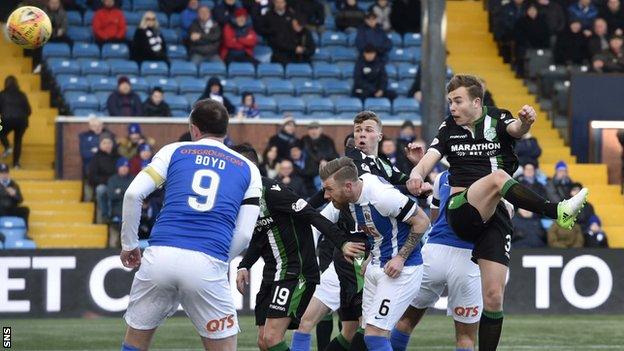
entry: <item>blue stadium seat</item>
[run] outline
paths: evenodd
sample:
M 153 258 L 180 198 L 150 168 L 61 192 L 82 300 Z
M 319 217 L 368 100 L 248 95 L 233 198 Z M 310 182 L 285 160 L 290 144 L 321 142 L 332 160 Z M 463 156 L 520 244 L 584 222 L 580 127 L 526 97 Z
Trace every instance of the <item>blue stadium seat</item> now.
M 187 118 L 189 114 L 187 110 L 171 110 L 172 117 L 177 118 Z
M 230 79 L 221 79 L 221 83 L 225 92 L 228 93 L 236 93 L 239 91 L 236 80 Z
M 110 59 L 114 58 L 123 59 L 129 59 L 129 49 L 127 45 L 122 43 L 105 43 L 102 47 L 101 55 L 102 59 Z
M 57 58 L 51 58 L 46 61 L 46 66 L 49 71 L 54 75 L 61 74 L 80 74 L 80 68 L 75 61 L 69 59 Z
M 320 82 L 323 85 L 324 91 L 326 95 L 347 95 L 351 93 L 351 85 L 347 82 L 343 80 L 333 79 L 324 79 Z
M 215 5 L 215 1 L 211 0 L 200 0 L 200 6 L 206 6 L 212 9 Z
M 306 108 L 304 100 L 300 98 L 296 97 L 285 97 L 277 100 L 278 112 L 283 113 L 287 112 L 296 113 L 305 113 Z
M 169 17 L 163 12 L 156 12 L 156 17 L 160 27 L 162 28 L 165 27 L 170 27 L 169 24 Z
M 54 57 L 65 58 L 70 58 L 70 48 L 68 44 L 64 43 L 49 43 L 44 45 L 42 51 L 42 58 L 45 59 Z
M 390 100 L 382 97 L 383 98 L 367 98 L 365 101 L 364 108 L 368 110 L 371 110 L 377 113 L 389 113 L 391 112 L 391 108 L 392 106 Z
M 81 13 L 77 11 L 66 11 L 68 23 L 68 25 L 73 26 L 81 26 L 83 25 L 83 21 Z
M 422 123 L 422 116 L 418 113 L 401 113 L 397 115 L 395 115 L 396 117 L 394 118 L 401 120 L 410 120 L 416 123 Z
M 320 38 L 319 34 L 315 31 L 311 31 L 311 35 L 316 46 L 316 47 L 320 46 Z
M 247 91 L 256 94 L 265 94 L 266 88 L 263 82 L 255 79 L 249 78 L 243 77 L 245 78 L 237 78 L 233 80 L 238 88 L 238 92 L 243 92 Z
M 202 62 L 199 67 L 199 77 L 213 77 L 211 76 L 226 77 L 226 65 L 222 62 Z
M 170 64 L 169 75 L 174 78 L 180 76 L 186 76 L 197 77 L 198 68 L 193 62 L 181 60 L 172 60 Z
M 86 77 L 89 82 L 91 91 L 95 93 L 96 92 L 101 91 L 110 92 L 116 89 L 117 85 L 117 81 L 114 77 L 101 75 L 90 75 Z
M 161 33 L 163 37 L 163 38 L 167 44 L 175 44 L 180 43 L 180 36 L 179 32 L 175 29 L 163 28 L 161 28 Z
M 389 79 L 393 80 L 397 79 L 398 70 L 397 69 L 395 65 L 391 63 L 387 63 L 385 67 Z
M 161 75 L 168 75 L 169 71 L 168 67 L 166 63 L 162 61 L 143 61 L 141 64 L 140 70 L 142 76 Z
M 133 3 L 132 7 L 133 11 L 147 11 L 149 10 L 154 11 L 158 11 L 159 9 L 158 1 L 156 0 L 133 0 L 132 5 Z
M 408 80 L 404 80 L 400 81 L 389 81 L 388 85 L 389 89 L 394 90 L 399 96 L 403 96 L 407 94 L 411 85 L 412 84 L 406 81 Z
M 293 84 L 290 80 L 286 80 L 278 78 L 264 78 L 263 81 L 266 87 L 266 94 L 270 96 L 272 95 L 279 94 L 294 95 L 294 88 Z
M 81 71 L 83 75 L 97 74 L 98 75 L 108 75 L 111 70 L 110 66 L 108 62 L 97 59 L 78 59 L 77 62 L 77 66 L 79 66 Z
M 341 47 L 337 47 L 331 51 L 332 61 L 333 62 L 354 62 L 357 60 L 358 54 L 357 50 L 354 48 Z
M 34 241 L 25 239 L 21 239 L 21 240 L 10 241 L 6 241 L 4 245 L 4 248 L 8 250 L 13 249 L 36 249 L 36 245 Z
M 394 114 L 405 113 L 417 113 L 421 110 L 419 104 L 416 99 L 408 97 L 397 97 L 393 102 L 393 108 L 392 110 Z
M 98 45 L 96 44 L 84 42 L 77 42 L 73 44 L 72 53 L 72 58 L 93 58 L 100 59 L 100 50 Z
M 145 78 L 149 85 L 151 90 L 156 87 L 161 87 L 165 93 L 173 94 L 177 94 L 179 90 L 179 86 L 177 81 L 172 78 L 169 78 L 165 76 L 149 76 Z
M 132 9 L 132 0 L 124 0 L 126 1 L 121 1 L 121 9 L 124 11 L 131 11 Z M 87 0 L 77 0 L 77 2 L 84 2 Z
M 104 111 L 108 110 L 107 109 L 107 101 L 109 97 L 111 94 L 112 90 L 110 91 L 98 91 L 94 93 L 95 96 L 99 104 L 99 110 Z M 90 110 L 88 109 L 84 109 L 86 110 L 80 109 L 75 109 L 74 112 L 75 115 L 78 115 L 77 111 L 81 111 Z
M 406 50 L 410 51 L 413 58 L 413 63 L 416 64 L 420 63 L 422 58 L 422 48 L 420 47 L 410 47 L 406 49 Z
M 130 11 L 123 11 L 124 16 L 126 21 L 127 26 L 138 26 L 140 22 L 143 15 L 143 13 L 141 13 Z M 134 35 L 134 32 L 131 34 Z
M 139 75 L 139 69 L 138 64 L 134 61 L 127 60 L 121 59 L 109 59 L 108 62 L 111 68 L 111 74 L 116 75 Z
M 183 76 L 176 79 L 178 83 L 180 94 L 194 93 L 198 93 L 200 94 L 205 90 L 205 86 L 206 82 L 204 80 L 193 77 Z
M 355 40 L 357 36 L 357 31 L 349 31 L 351 32 L 347 32 L 347 38 L 348 46 L 355 46 Z
M 246 63 L 240 62 L 233 62 L 228 65 L 228 78 L 241 77 L 255 77 L 255 68 L 252 63 L 244 62 Z
M 388 38 L 390 39 L 392 43 L 394 48 L 402 47 L 403 45 L 403 40 L 402 36 L 398 33 L 393 31 L 394 32 L 391 32 L 387 33 Z
M 340 114 L 343 113 L 354 113 L 362 111 L 362 103 L 360 99 L 351 97 L 344 97 L 342 98 L 336 98 L 334 101 L 336 113 Z M 354 116 L 352 114 L 351 118 Z
M 8 216 L 0 217 L 0 232 L 4 235 L 5 239 L 5 243 L 7 242 L 20 240 L 24 238 L 27 232 L 24 220 L 20 217 Z
M 133 91 L 137 92 L 138 93 L 142 92 L 145 93 L 149 91 L 150 89 L 150 85 L 145 78 L 141 77 L 134 77 L 130 76 L 132 77 L 128 77 L 132 86 Z
M 240 100 L 240 98 L 237 94 L 229 93 L 227 93 L 227 92 L 223 94 L 225 98 L 229 99 L 229 101 L 235 105 L 235 106 L 239 104 Z M 260 96 L 259 94 L 258 96 Z
M 86 78 L 75 75 L 56 75 L 56 82 L 59 88 L 62 93 L 69 91 L 88 92 L 90 85 Z
M 191 106 L 199 99 L 202 94 L 203 93 L 198 92 L 194 92 L 192 93 L 188 93 L 184 94 Z
M 408 48 L 399 48 L 391 50 L 389 57 L 390 61 L 395 63 L 399 62 L 416 63 L 420 62 L 421 56 L 421 47 L 410 47 Z
M 95 95 L 79 92 L 68 92 L 64 94 L 64 98 L 65 102 L 69 105 L 71 110 L 80 109 L 98 109 L 100 105 L 98 100 Z
M 73 115 L 75 116 L 90 117 L 102 117 L 107 116 L 109 115 L 105 112 L 96 110 L 88 109 L 74 109 L 73 111 Z
M 340 62 L 335 65 L 340 69 L 342 79 L 352 79 L 354 74 L 355 63 L 353 62 Z
M 90 10 L 88 10 L 84 12 L 83 19 L 83 25 L 91 27 L 92 21 L 93 23 L 94 11 Z
M 331 16 L 327 16 L 324 23 L 325 29 L 325 30 L 332 31 L 336 31 L 335 20 L 332 14 Z
M 137 26 L 133 25 L 127 25 L 126 33 L 125 38 L 127 42 L 132 42 Z
M 332 100 L 328 98 L 313 98 L 307 100 L 307 113 L 309 114 L 317 112 L 321 112 L 334 113 L 334 104 Z
M 174 59 L 179 59 L 186 60 L 188 57 L 186 47 L 182 45 L 178 45 L 174 44 L 170 45 L 168 43 L 167 48 L 167 52 L 169 59 L 173 60 Z
M 397 65 L 398 67 L 398 75 L 399 79 L 414 79 L 418 70 L 418 66 L 407 63 L 401 63 Z
M 331 62 L 331 54 L 329 49 L 327 48 L 317 47 L 315 51 L 315 53 L 312 57 L 312 61 L 315 62 Z
M 4 249 L 4 245 L 1 241 L 0 244 L 0 249 Z
M 146 101 L 148 97 L 148 94 L 142 91 L 138 91 L 136 92 L 139 97 L 139 100 L 142 102 Z
M 341 72 L 339 67 L 335 65 L 324 62 L 316 62 L 313 64 L 314 78 L 318 79 L 323 78 L 341 78 Z
M 346 46 L 348 43 L 348 39 L 346 33 L 340 32 L 328 31 L 323 32 L 321 39 L 321 46 L 325 47 L 326 46 Z
M 169 105 L 171 109 L 180 110 L 188 110 L 189 108 L 189 103 L 184 95 L 179 95 L 165 94 L 165 101 Z
M 277 63 L 260 63 L 257 68 L 257 77 L 260 78 L 274 77 L 281 78 L 284 76 L 284 70 L 282 65 Z
M 262 112 L 276 113 L 277 109 L 277 104 L 274 98 L 272 97 L 260 96 L 260 95 L 255 97 L 256 105 L 258 109 Z
M 169 18 L 169 27 L 172 28 L 177 28 L 181 27 L 181 18 L 180 14 L 176 13 L 172 13 Z
M 260 45 L 260 44 L 255 46 L 254 51 L 254 58 L 258 60 L 259 62 L 264 63 L 269 63 L 271 59 L 272 53 L 272 49 L 269 47 L 265 45 Z
M 406 47 L 420 47 L 422 44 L 422 38 L 420 33 L 405 33 L 403 37 L 403 46 Z
M 344 112 L 337 114 L 336 113 L 333 117 L 336 119 L 346 120 L 350 120 L 352 121 L 355 115 L 355 113 L 360 112 L 358 111 L 356 112 Z
M 293 79 L 293 83 L 296 95 L 301 96 L 305 94 L 306 95 L 312 94 L 317 95 L 322 95 L 324 90 L 322 85 L 318 81 L 314 80 L 303 79 L 299 78 L 300 79 Z
M 67 32 L 68 37 L 74 42 L 92 42 L 93 38 L 91 27 L 73 26 L 69 26 Z

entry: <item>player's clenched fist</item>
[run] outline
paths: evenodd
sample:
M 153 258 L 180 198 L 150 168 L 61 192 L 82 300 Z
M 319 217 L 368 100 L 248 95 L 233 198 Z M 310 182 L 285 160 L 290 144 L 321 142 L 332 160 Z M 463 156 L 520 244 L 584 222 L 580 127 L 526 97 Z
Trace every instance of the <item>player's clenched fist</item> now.
M 122 250 L 120 254 L 120 258 L 123 265 L 128 268 L 135 268 L 141 265 L 141 253 L 139 248 L 138 247 L 132 250 L 128 251 L 126 251 Z
M 384 273 L 390 277 L 391 278 L 397 278 L 400 274 L 404 266 L 405 260 L 403 257 L 399 256 L 395 256 L 389 261 L 388 261 L 384 267 Z
M 518 113 L 518 117 L 522 123 L 523 124 L 531 126 L 535 121 L 536 119 L 536 112 L 534 108 L 532 106 L 528 105 L 524 105 Z

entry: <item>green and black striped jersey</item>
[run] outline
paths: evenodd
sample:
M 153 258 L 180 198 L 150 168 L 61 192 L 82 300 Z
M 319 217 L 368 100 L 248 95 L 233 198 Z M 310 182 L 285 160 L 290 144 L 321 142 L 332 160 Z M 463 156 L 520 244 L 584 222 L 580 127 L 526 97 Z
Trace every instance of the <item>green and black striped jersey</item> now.
M 502 169 L 510 175 L 514 173 L 518 167 L 518 160 L 514 150 L 516 139 L 507 133 L 506 127 L 515 120 L 513 116 L 509 111 L 490 107 L 483 107 L 483 114 L 476 122 L 473 130 L 466 126 L 458 126 L 452 116 L 447 117 L 438 130 L 438 134 L 429 147 L 447 158 L 450 168 L 449 182 L 451 186 L 467 187 L 479 179 L 498 169 Z

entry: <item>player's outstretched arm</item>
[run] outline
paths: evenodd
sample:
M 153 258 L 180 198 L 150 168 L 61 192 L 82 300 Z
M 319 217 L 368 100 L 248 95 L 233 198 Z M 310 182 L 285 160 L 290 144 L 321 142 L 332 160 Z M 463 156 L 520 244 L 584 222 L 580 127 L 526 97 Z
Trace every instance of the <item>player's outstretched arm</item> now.
M 407 185 L 409 192 L 417 196 L 421 194 L 422 190 L 423 181 L 425 177 L 429 174 L 435 165 L 441 160 L 442 156 L 438 151 L 434 149 L 429 149 L 425 154 L 417 165 L 411 170 L 410 178 L 407 182 Z
M 515 138 L 520 138 L 529 132 L 532 125 L 536 119 L 536 112 L 533 107 L 528 105 L 524 105 L 518 113 L 518 119 L 515 120 L 507 125 L 506 129 L 508 134 Z

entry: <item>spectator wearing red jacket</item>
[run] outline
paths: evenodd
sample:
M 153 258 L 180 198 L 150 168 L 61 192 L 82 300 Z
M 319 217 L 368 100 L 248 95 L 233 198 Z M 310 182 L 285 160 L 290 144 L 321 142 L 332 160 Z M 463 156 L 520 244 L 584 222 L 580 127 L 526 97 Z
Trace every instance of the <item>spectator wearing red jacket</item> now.
M 223 41 L 220 53 L 221 58 L 227 63 L 234 62 L 250 62 L 255 64 L 259 62 L 253 57 L 253 50 L 257 43 L 257 36 L 251 24 L 247 21 L 248 15 L 247 11 L 243 8 L 238 8 L 234 13 L 233 19 L 225 25 L 223 33 Z
M 102 0 L 103 4 L 103 7 L 96 11 L 93 18 L 92 26 L 96 42 L 100 44 L 107 42 L 121 42 L 125 41 L 126 29 L 126 21 L 123 12 L 118 8 L 116 8 L 114 0 Z

